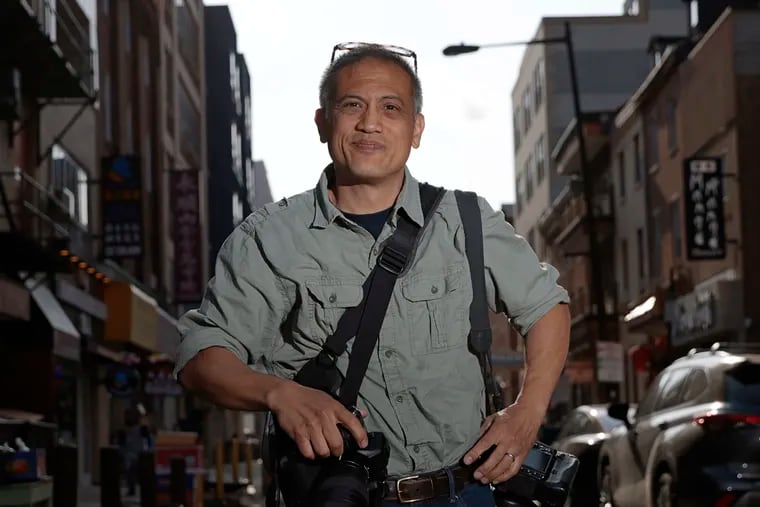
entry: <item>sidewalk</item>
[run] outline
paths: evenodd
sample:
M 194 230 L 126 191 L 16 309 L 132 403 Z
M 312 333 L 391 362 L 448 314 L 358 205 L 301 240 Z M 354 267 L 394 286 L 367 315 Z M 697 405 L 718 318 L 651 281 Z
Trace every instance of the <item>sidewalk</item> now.
M 99 486 L 93 485 L 80 485 L 78 491 L 78 507 L 102 507 L 100 501 L 100 490 Z M 139 495 L 132 496 L 128 496 L 126 489 L 122 489 L 122 507 L 140 507 Z

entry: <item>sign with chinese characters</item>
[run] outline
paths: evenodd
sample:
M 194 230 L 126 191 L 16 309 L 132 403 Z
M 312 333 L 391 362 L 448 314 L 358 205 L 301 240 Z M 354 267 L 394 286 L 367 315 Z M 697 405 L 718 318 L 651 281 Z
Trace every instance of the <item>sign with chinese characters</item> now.
M 684 160 L 684 187 L 685 225 L 687 252 L 689 260 L 715 259 L 724 259 L 726 254 L 725 241 L 725 229 L 723 207 L 723 171 L 721 158 L 693 158 Z
M 142 196 L 140 166 L 138 158 L 134 156 L 114 156 L 103 158 L 102 163 L 103 236 L 103 254 L 105 258 L 138 258 L 143 255 Z
M 175 299 L 175 303 L 196 303 L 201 300 L 203 289 L 201 253 L 201 235 L 199 189 L 199 175 L 197 170 L 175 170 L 170 173 L 171 205 L 173 220 Z

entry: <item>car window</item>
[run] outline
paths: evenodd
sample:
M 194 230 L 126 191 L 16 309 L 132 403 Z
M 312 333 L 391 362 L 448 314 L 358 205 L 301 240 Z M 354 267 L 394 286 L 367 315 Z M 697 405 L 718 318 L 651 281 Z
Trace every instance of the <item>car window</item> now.
M 677 368 L 672 371 L 663 387 L 656 403 L 655 411 L 658 411 L 667 409 L 681 403 L 681 393 L 688 377 L 692 370 L 688 368 Z
M 729 370 L 724 373 L 724 389 L 726 401 L 756 407 L 760 407 L 760 364 L 748 362 L 744 362 Z
M 568 417 L 565 423 L 563 424 L 557 437 L 557 440 L 567 438 L 574 435 L 580 434 L 580 428 L 583 423 L 583 419 L 585 416 L 581 413 L 577 411 L 573 411 Z
M 584 419 L 579 430 L 579 434 L 588 434 L 597 433 L 601 432 L 601 427 L 597 421 L 593 418 L 589 416 L 584 414 Z
M 670 376 L 670 371 L 666 370 L 661 373 L 652 383 L 649 388 L 644 397 L 640 402 L 637 409 L 636 416 L 638 418 L 644 417 L 650 414 L 654 411 L 656 402 L 660 392 Z
M 696 368 L 691 371 L 688 377 L 686 386 L 682 392 L 681 401 L 684 402 L 693 402 L 707 391 L 708 387 L 708 379 L 706 374 L 702 369 Z

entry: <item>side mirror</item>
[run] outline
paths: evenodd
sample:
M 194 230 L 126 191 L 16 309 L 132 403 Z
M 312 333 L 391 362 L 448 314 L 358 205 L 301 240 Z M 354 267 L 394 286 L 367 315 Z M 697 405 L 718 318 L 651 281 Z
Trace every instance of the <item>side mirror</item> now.
M 626 427 L 630 429 L 632 425 L 628 415 L 629 414 L 630 406 L 628 403 L 614 403 L 609 406 L 607 411 L 609 416 L 615 419 L 621 420 L 625 423 Z

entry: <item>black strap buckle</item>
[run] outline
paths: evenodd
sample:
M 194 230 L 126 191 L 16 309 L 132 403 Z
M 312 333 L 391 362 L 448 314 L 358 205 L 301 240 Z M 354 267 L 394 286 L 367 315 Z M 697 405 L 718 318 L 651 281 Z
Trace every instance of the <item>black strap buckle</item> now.
M 378 265 L 395 276 L 399 276 L 403 271 L 406 265 L 407 259 L 407 254 L 404 252 L 396 248 L 390 243 L 386 245 L 378 259 Z

